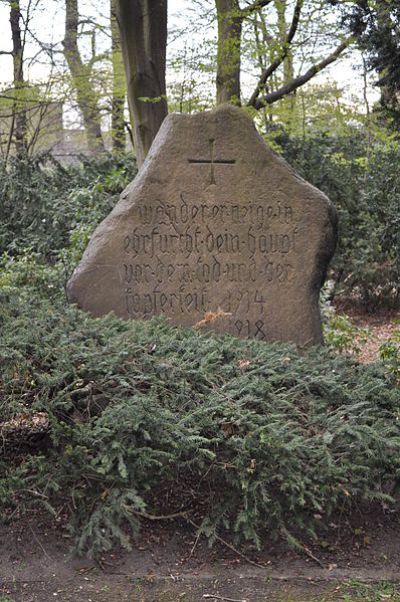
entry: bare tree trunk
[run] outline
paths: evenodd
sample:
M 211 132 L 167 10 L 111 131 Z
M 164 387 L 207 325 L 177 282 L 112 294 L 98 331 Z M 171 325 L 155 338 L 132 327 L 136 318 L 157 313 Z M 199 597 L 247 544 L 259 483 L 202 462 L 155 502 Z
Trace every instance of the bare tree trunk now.
M 166 60 L 167 25 L 167 0 L 116 0 L 117 18 L 119 29 L 126 77 L 129 106 L 133 120 L 134 142 L 138 166 L 141 166 L 158 131 L 161 124 L 168 112 L 166 97 L 166 84 L 165 80 Z
M 260 69 L 260 78 L 266 70 L 268 64 L 271 64 L 275 57 L 273 48 L 274 46 L 274 40 L 270 34 L 269 34 L 265 16 L 261 9 L 256 11 L 254 19 L 254 27 L 256 44 L 257 56 Z M 268 131 L 274 120 L 273 113 L 266 108 L 268 107 L 263 107 L 262 110 L 265 127 L 265 131 Z M 265 93 L 267 93 L 274 88 L 275 78 L 273 77 L 264 83 L 263 89 Z
M 280 53 L 284 52 L 285 56 L 283 60 L 283 75 L 284 79 L 283 84 L 288 83 L 294 76 L 293 57 L 291 47 L 289 47 L 284 51 L 284 47 L 288 32 L 288 27 L 286 19 L 287 0 L 276 0 L 275 5 L 278 17 L 279 42 L 281 46 Z
M 25 156 L 27 152 L 27 118 L 24 100 L 22 96 L 25 85 L 23 70 L 23 47 L 21 35 L 20 21 L 21 17 L 19 0 L 15 0 L 10 3 L 10 23 L 11 27 L 13 48 L 12 52 L 13 62 L 14 91 L 15 99 L 13 111 L 13 120 L 12 120 L 14 132 L 11 132 L 11 138 L 13 133 L 15 134 L 15 144 L 17 157 L 21 158 Z
M 294 78 L 294 70 L 292 49 L 290 45 L 285 48 L 289 27 L 286 21 L 287 0 L 275 0 L 275 6 L 278 18 L 277 23 L 278 24 L 279 46 L 278 55 L 285 55 L 282 63 L 283 69 L 283 80 L 282 85 L 285 85 Z M 288 131 L 291 132 L 293 123 L 293 121 L 296 117 L 294 112 L 296 104 L 296 89 L 295 91 L 286 96 L 282 101 L 282 106 L 285 107 L 285 112 L 287 116 L 286 126 Z
M 77 95 L 78 106 L 82 113 L 87 139 L 89 150 L 94 153 L 104 152 L 104 145 L 101 132 L 101 126 L 97 95 L 90 81 L 91 67 L 84 64 L 81 58 L 78 46 L 78 0 L 65 0 L 66 15 L 65 26 L 65 36 L 63 41 L 64 53 L 71 74 L 73 85 Z
M 113 80 L 112 87 L 111 128 L 112 142 L 113 150 L 117 152 L 125 150 L 125 127 L 124 112 L 126 89 L 124 70 L 121 49 L 120 37 L 116 15 L 116 0 L 110 0 L 111 43 Z
M 216 84 L 217 88 L 217 104 L 226 103 L 226 102 L 240 105 L 240 76 L 241 54 L 241 37 L 243 14 L 239 6 L 238 0 L 215 0 L 217 12 L 218 26 L 217 72 Z

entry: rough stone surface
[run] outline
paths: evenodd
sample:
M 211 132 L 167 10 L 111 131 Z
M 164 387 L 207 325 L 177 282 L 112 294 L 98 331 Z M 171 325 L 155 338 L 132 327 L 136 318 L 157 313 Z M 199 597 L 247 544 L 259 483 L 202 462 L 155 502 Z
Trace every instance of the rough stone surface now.
M 318 304 L 319 292 L 336 244 L 336 212 L 326 196 L 301 178 L 280 158 L 268 148 L 245 113 L 237 108 L 224 106 L 214 111 L 190 115 L 171 114 L 165 120 L 138 175 L 122 194 L 115 208 L 96 230 L 81 261 L 68 284 L 69 299 L 97 317 L 112 312 L 125 319 L 140 319 L 162 314 L 175 325 L 192 326 L 202 321 L 215 331 L 272 341 L 290 341 L 302 346 L 322 342 L 321 324 Z M 220 316 L 212 319 L 211 312 Z

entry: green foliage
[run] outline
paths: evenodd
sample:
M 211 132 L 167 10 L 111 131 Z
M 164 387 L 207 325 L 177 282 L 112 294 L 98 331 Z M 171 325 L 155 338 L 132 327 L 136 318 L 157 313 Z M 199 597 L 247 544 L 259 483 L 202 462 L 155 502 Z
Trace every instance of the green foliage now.
M 400 161 L 400 143 L 390 140 L 373 138 L 360 128 L 350 128 L 347 133 L 340 136 L 324 134 L 301 138 L 275 137 L 275 143 L 280 145 L 286 158 L 303 177 L 325 192 L 337 207 L 339 215 L 339 243 L 333 263 L 334 277 L 337 283 L 337 291 L 353 297 L 371 311 L 379 306 L 400 307 L 400 173 L 397 167 Z
M 379 368 L 361 366 L 345 358 L 317 348 L 302 356 L 291 346 L 203 334 L 189 329 L 177 329 L 160 320 L 125 322 L 110 316 L 97 320 L 66 304 L 52 286 L 59 276 L 54 268 L 35 267 L 33 259 L 2 259 L 6 277 L 0 288 L 0 317 L 1 413 L 3 422 L 16 416 L 44 412 L 49 416 L 51 445 L 45 453 L 22 453 L 17 462 L 0 462 L 4 475 L 0 491 L 0 503 L 6 508 L 16 503 L 22 509 L 39 503 L 56 513 L 67 513 L 78 551 L 96 554 L 116 542 L 129 547 L 129 529 L 138 530 L 143 512 L 156 514 L 187 510 L 211 541 L 221 532 L 237 541 L 250 540 L 257 545 L 264 530 L 290 539 L 299 528 L 312 533 L 316 522 L 327 524 L 329 515 L 344 505 L 369 500 L 392 502 L 400 472 L 399 389 L 392 386 Z
M 21 160 L 14 160 L 7 166 L 0 162 L 0 194 L 2 201 L 0 212 L 0 253 L 6 252 L 15 256 L 23 249 L 30 249 L 48 259 L 53 257 L 62 249 L 68 246 L 71 236 L 73 247 L 80 251 L 97 223 L 111 210 L 117 200 L 117 196 L 133 177 L 136 170 L 133 158 L 129 155 L 118 157 L 107 156 L 95 160 L 82 158 L 82 164 L 78 167 L 63 167 L 48 155 L 37 155 L 31 159 Z
M 396 329 L 390 338 L 384 343 L 380 346 L 379 351 L 380 356 L 382 361 L 397 385 L 400 385 L 400 329 Z
M 5 253 L 0 258 L 0 289 L 3 294 L 18 295 L 20 289 L 24 291 L 24 287 L 32 290 L 34 295 L 43 295 L 48 298 L 60 296 L 60 291 L 63 287 L 63 283 L 65 278 L 64 267 L 60 262 L 51 267 L 42 261 L 39 255 L 29 249 L 14 258 Z
M 356 355 L 361 351 L 361 346 L 365 344 L 370 336 L 369 330 L 365 328 L 360 328 L 354 325 L 346 314 L 338 314 L 331 302 L 332 290 L 334 283 L 328 280 L 320 292 L 320 308 L 323 326 L 324 341 L 331 349 L 339 353 L 348 353 Z
M 329 321 L 324 326 L 324 338 L 326 343 L 340 353 L 347 352 L 357 354 L 361 349 L 360 344 L 365 342 L 368 337 L 368 333 L 365 329 L 361 329 L 354 326 L 346 315 L 333 312 L 330 317 Z

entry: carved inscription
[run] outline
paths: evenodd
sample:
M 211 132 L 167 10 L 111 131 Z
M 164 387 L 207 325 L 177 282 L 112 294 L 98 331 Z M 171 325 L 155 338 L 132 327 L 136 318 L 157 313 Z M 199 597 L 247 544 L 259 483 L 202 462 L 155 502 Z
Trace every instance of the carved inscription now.
M 139 205 L 134 208 L 133 214 L 137 222 L 144 225 L 166 225 L 178 228 L 187 225 L 216 224 L 239 225 L 247 223 L 257 230 L 264 230 L 270 226 L 278 224 L 285 224 L 289 225 L 295 222 L 292 206 L 281 202 L 273 204 L 249 203 L 245 205 L 237 203 L 196 203 L 190 204 L 185 200 L 185 196 L 181 193 L 179 204 L 166 203 L 160 200 L 153 205 Z
M 178 203 L 157 202 L 150 205 L 140 204 L 134 208 L 134 227 L 126 232 L 123 242 L 123 262 L 120 273 L 124 284 L 126 309 L 132 318 L 148 317 L 159 314 L 185 316 L 194 323 L 202 318 L 206 312 L 221 309 L 226 312 L 230 330 L 233 334 L 268 339 L 268 325 L 265 309 L 269 285 L 283 289 L 295 279 L 297 267 L 296 258 L 298 247 L 299 219 L 290 202 L 246 203 L 191 202 L 181 193 Z M 215 180 L 214 164 L 224 162 L 214 158 L 214 144 L 211 140 L 211 160 L 189 160 L 194 163 L 209 163 L 211 170 L 210 178 Z M 214 300 L 216 289 L 223 298 L 216 307 Z

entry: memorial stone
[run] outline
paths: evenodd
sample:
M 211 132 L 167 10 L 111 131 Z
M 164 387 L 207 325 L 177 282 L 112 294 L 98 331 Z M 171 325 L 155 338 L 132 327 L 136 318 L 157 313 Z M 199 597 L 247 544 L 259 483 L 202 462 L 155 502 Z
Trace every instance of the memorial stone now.
M 213 111 L 192 115 L 170 114 L 165 120 L 138 175 L 122 194 L 115 208 L 96 230 L 80 263 L 68 283 L 68 298 L 95 316 L 111 313 L 126 319 L 145 319 L 157 315 L 165 316 L 173 325 L 192 326 L 204 321 L 215 331 L 270 341 L 290 341 L 302 346 L 322 342 L 319 294 L 336 242 L 336 211 L 324 194 L 302 179 L 268 147 L 257 132 L 251 119 L 239 108 L 223 106 Z

